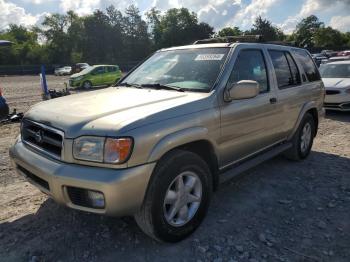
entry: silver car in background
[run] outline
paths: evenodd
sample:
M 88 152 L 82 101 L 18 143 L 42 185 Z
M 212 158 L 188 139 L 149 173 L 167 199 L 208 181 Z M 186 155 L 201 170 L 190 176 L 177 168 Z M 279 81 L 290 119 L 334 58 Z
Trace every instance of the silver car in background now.
M 324 105 L 326 109 L 331 110 L 346 111 L 350 111 L 350 61 L 340 61 L 326 64 L 322 64 L 320 68 L 320 72 L 326 89 L 325 103 Z
M 68 66 L 63 66 L 65 67 L 56 68 L 54 72 L 55 75 L 57 76 L 70 75 L 72 71 L 72 67 Z

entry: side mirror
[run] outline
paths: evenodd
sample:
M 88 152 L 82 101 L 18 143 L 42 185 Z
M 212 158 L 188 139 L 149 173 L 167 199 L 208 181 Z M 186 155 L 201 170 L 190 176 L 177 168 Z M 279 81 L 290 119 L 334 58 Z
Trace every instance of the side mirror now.
M 234 100 L 247 99 L 256 97 L 259 94 L 260 90 L 259 84 L 257 81 L 247 80 L 242 80 L 234 84 L 229 88 L 227 93 L 229 101 Z

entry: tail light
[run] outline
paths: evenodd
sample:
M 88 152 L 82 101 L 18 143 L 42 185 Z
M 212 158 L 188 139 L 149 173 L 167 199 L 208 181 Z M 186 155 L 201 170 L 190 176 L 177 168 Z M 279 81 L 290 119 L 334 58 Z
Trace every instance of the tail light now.
M 0 98 L 2 95 L 2 90 L 0 86 Z

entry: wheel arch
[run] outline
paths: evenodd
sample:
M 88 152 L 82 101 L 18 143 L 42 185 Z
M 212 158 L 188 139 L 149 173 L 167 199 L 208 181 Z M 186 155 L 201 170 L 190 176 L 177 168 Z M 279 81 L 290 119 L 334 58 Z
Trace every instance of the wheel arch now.
M 191 152 L 196 154 L 204 160 L 208 165 L 211 171 L 213 178 L 213 188 L 216 189 L 218 185 L 219 178 L 218 177 L 218 159 L 214 145 L 214 143 L 207 138 L 208 130 L 203 127 L 194 127 L 183 130 L 174 133 L 165 137 L 157 143 L 149 155 L 148 162 L 153 162 L 161 160 L 163 157 L 174 150 L 182 150 Z
M 296 122 L 292 131 L 288 138 L 288 140 L 291 140 L 296 132 L 297 132 L 299 126 L 302 120 L 307 113 L 310 113 L 312 116 L 315 122 L 315 132 L 314 136 L 316 136 L 319 122 L 319 115 L 317 107 L 317 105 L 315 102 L 311 101 L 311 102 L 306 103 L 302 108 L 300 112 Z

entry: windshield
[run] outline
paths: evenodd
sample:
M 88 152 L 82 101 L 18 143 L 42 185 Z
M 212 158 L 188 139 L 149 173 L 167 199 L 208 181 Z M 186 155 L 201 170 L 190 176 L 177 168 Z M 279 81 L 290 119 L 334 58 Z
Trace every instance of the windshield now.
M 324 64 L 320 66 L 320 71 L 322 78 L 350 78 L 350 64 Z
M 79 73 L 84 74 L 88 73 L 94 69 L 96 67 L 90 66 L 84 69 Z
M 180 88 L 183 90 L 200 91 L 209 92 L 216 80 L 228 54 L 229 48 L 200 48 L 198 49 L 174 50 L 157 52 L 143 63 L 134 71 L 130 75 L 126 77 L 120 85 L 125 84 L 140 85 L 138 86 L 165 85 Z

